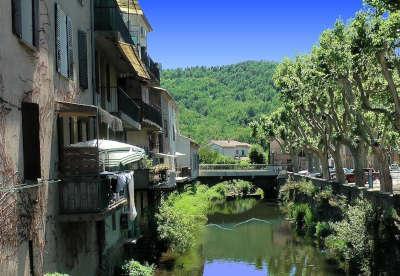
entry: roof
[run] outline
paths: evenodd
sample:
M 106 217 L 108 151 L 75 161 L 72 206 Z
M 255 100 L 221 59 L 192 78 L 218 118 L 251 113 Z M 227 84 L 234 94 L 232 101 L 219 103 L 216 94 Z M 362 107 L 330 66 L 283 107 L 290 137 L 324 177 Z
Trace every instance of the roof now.
M 233 140 L 212 140 L 208 143 L 210 144 L 214 144 L 224 148 L 231 147 L 231 148 L 234 147 L 242 146 L 245 147 L 251 147 L 251 145 L 250 144 L 237 141 Z
M 117 0 L 117 3 L 120 9 L 123 13 L 134 14 L 141 16 L 142 16 L 143 19 L 145 23 L 151 32 L 153 30 L 147 18 L 144 13 L 144 12 L 139 3 L 138 0 Z
M 132 45 L 122 42 L 118 42 L 118 44 L 122 52 L 139 77 L 147 80 L 151 79 L 148 72 L 147 71 L 141 61 L 136 51 L 132 46 Z
M 184 138 L 185 139 L 186 139 L 191 143 L 195 145 L 199 145 L 196 141 L 189 137 L 185 136 L 181 134 L 179 134 L 179 136 Z

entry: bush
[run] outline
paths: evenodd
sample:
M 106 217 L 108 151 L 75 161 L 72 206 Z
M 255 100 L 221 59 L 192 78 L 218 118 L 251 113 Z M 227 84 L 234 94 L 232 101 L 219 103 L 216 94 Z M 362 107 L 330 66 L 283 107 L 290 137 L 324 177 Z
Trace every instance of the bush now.
M 324 242 L 325 238 L 332 234 L 333 230 L 331 225 L 327 222 L 317 222 L 316 226 L 315 227 L 315 236 L 320 246 L 324 246 Z
M 314 229 L 314 216 L 311 207 L 307 204 L 302 204 L 292 203 L 288 205 L 288 214 L 290 219 L 294 221 L 296 226 L 296 230 L 301 231 L 313 231 Z
M 265 155 L 262 147 L 258 145 L 253 145 L 250 149 L 249 154 L 249 158 L 251 163 L 256 164 L 266 164 L 266 157 Z
M 122 267 L 122 268 L 128 276 L 151 276 L 153 275 L 155 270 L 155 266 L 153 265 L 149 265 L 147 264 L 143 265 L 136 261 L 132 260 L 128 262 Z
M 284 204 L 287 204 L 288 202 L 303 203 L 311 203 L 313 202 L 313 198 L 316 192 L 316 189 L 314 185 L 309 181 L 302 181 L 298 182 L 289 180 L 286 184 L 282 186 L 279 192 L 279 197 Z
M 54 272 L 52 273 L 46 273 L 45 276 L 70 276 L 68 274 L 58 273 L 59 272 Z
M 372 206 L 366 200 L 358 200 L 354 206 L 350 206 L 346 212 L 344 220 L 332 224 L 332 226 L 334 233 L 330 235 L 326 238 L 325 244 L 331 256 L 341 261 L 344 266 L 356 267 L 362 271 L 367 272 L 370 266 L 370 262 L 372 249 L 372 243 L 369 237 L 368 231 L 368 227 L 370 223 L 370 218 L 373 218 Z

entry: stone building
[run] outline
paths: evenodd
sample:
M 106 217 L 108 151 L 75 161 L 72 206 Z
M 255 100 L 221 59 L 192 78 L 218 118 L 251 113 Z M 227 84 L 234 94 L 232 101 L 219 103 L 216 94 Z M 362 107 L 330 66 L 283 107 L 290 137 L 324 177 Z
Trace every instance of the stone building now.
M 162 95 L 159 90 L 160 66 L 151 59 L 147 52 L 147 35 L 152 29 L 138 1 L 96 0 L 71 1 L 53 0 L 12 0 L 0 2 L 0 219 L 0 275 L 42 275 L 46 272 L 58 271 L 72 275 L 111 275 L 121 263 L 126 243 L 137 237 L 137 224 L 127 223 L 126 216 L 130 202 L 135 202 L 139 213 L 150 200 L 140 193 L 140 186 L 146 192 L 150 184 L 148 173 L 141 176 L 139 167 L 136 181 L 137 191 L 133 199 L 129 193 L 116 200 L 110 200 L 109 191 L 104 192 L 104 181 L 100 179 L 100 163 L 98 159 L 98 151 L 77 149 L 70 146 L 98 139 L 108 139 L 142 147 L 157 163 L 155 153 L 164 153 L 163 146 L 175 154 L 174 139 L 169 144 L 164 142 L 165 133 L 176 130 L 176 104 L 163 105 Z

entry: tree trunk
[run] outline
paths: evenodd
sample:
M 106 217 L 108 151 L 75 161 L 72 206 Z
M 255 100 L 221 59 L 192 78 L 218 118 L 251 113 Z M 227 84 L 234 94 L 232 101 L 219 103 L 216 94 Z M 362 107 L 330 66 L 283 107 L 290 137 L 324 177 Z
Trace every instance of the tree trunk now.
M 365 187 L 365 178 L 364 167 L 366 162 L 366 158 L 365 147 L 360 144 L 356 147 L 350 147 L 350 150 L 352 154 L 354 162 L 354 172 L 356 184 L 356 186 L 361 187 Z
M 390 174 L 389 163 L 389 155 L 386 150 L 382 149 L 381 147 L 377 146 L 378 147 L 373 147 L 373 152 L 376 157 L 377 157 L 379 165 L 380 177 L 380 191 L 383 192 L 392 193 L 393 191 L 393 184 L 392 179 Z
M 318 154 L 319 160 L 320 158 L 321 170 L 322 176 L 324 179 L 328 179 L 330 178 L 329 173 L 329 164 L 327 156 L 328 155 L 324 152 L 322 152 Z
M 337 146 L 335 150 L 332 150 L 332 156 L 334 160 L 336 173 L 336 178 L 337 182 L 341 183 L 345 183 L 345 175 L 343 169 L 343 165 L 342 160 L 340 154 L 340 148 L 338 147 Z

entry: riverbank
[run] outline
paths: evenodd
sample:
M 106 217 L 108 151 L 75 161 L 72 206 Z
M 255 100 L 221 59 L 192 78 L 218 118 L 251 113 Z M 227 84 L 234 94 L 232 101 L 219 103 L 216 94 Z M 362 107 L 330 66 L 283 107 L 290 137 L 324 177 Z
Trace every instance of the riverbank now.
M 256 199 L 240 199 L 233 201 L 229 201 L 213 205 L 213 214 L 208 215 L 208 222 L 203 228 L 196 245 L 186 252 L 178 256 L 172 256 L 167 251 L 160 259 L 160 263 L 154 275 L 158 276 L 190 275 L 197 276 L 232 275 L 288 275 L 300 273 L 304 275 L 341 275 L 336 266 L 328 263 L 321 252 L 301 236 L 297 235 L 281 211 L 279 204 Z
M 399 218 L 396 210 L 392 204 L 381 204 L 372 200 L 361 192 L 342 193 L 343 189 L 335 189 L 331 186 L 305 180 L 297 179 L 297 181 L 289 180 L 280 190 L 280 197 L 284 210 L 293 223 L 298 233 L 311 237 L 314 241 L 316 246 L 325 251 L 328 258 L 338 263 L 343 269 L 352 274 L 386 273 L 391 274 L 396 273 L 400 266 L 400 257 L 399 230 L 398 226 Z
M 158 237 L 167 244 L 168 248 L 173 252 L 178 254 L 182 254 L 190 248 L 194 246 L 202 228 L 207 222 L 207 216 L 213 212 L 213 204 L 223 202 L 230 199 L 244 198 L 250 195 L 255 195 L 262 197 L 263 193 L 248 181 L 226 181 L 210 187 L 201 184 L 197 184 L 186 187 L 186 190 L 182 193 L 175 193 L 171 195 L 161 203 L 159 210 L 156 215 Z

